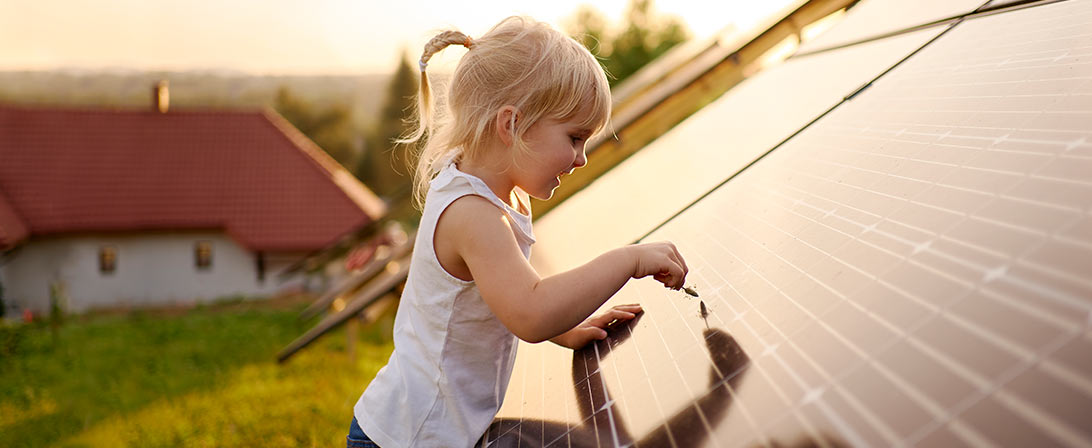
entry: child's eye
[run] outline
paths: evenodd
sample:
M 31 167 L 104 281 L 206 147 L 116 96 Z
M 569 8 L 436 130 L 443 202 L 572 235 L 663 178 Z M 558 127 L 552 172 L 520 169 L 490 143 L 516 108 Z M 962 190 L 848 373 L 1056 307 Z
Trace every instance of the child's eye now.
M 581 137 L 575 136 L 570 136 L 571 139 L 574 144 L 579 142 L 583 140 Z

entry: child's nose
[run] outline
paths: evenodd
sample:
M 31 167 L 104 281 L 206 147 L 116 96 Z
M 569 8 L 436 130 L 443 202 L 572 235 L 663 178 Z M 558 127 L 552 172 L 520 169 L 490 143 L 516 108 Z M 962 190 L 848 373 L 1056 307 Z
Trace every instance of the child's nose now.
M 582 167 L 587 164 L 587 160 L 585 152 L 583 148 L 578 152 L 576 159 L 575 158 L 573 165 L 574 169 Z

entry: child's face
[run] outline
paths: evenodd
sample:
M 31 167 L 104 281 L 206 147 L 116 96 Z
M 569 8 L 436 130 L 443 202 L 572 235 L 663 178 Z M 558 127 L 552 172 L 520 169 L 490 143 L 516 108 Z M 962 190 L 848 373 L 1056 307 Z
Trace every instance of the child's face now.
M 531 196 L 543 200 L 549 199 L 560 184 L 560 177 L 586 164 L 585 144 L 593 130 L 582 127 L 585 118 L 579 114 L 569 120 L 541 119 L 530 127 L 524 135 L 524 140 L 530 149 L 529 153 L 518 152 L 515 156 L 516 162 L 513 167 L 514 182 Z

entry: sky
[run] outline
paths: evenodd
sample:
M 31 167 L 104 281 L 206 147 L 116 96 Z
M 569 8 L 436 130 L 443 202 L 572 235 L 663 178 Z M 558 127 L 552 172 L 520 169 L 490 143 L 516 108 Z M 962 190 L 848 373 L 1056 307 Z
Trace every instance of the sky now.
M 404 51 L 416 60 L 423 45 L 440 30 L 457 29 L 476 37 L 508 15 L 523 14 L 554 24 L 560 30 L 581 4 L 590 4 L 610 22 L 618 23 L 623 17 L 629 0 L 445 1 L 405 0 L 57 0 L 0 0 L 0 70 L 106 69 L 179 71 L 184 70 L 214 70 L 247 72 L 253 74 L 350 74 L 381 73 L 393 70 Z M 762 1 L 732 0 L 664 0 L 654 3 L 654 11 L 679 17 L 697 38 L 710 36 L 730 25 L 744 29 L 781 8 L 792 0 Z M 434 61 L 447 59 L 441 54 Z

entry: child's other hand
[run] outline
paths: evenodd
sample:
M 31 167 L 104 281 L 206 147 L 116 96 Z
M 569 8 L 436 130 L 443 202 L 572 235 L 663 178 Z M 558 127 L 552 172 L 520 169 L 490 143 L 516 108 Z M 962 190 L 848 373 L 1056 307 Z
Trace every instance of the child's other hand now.
M 639 304 L 617 305 L 603 314 L 591 317 L 567 332 L 555 337 L 552 341 L 560 345 L 576 350 L 581 348 L 594 341 L 605 339 L 607 335 L 606 328 L 613 322 L 624 322 L 632 319 L 643 310 Z
M 655 280 L 660 282 L 667 287 L 678 290 L 684 286 L 688 269 L 684 260 L 673 243 L 667 242 L 658 242 L 628 246 L 635 255 L 636 263 L 633 278 L 641 278 L 652 275 Z

